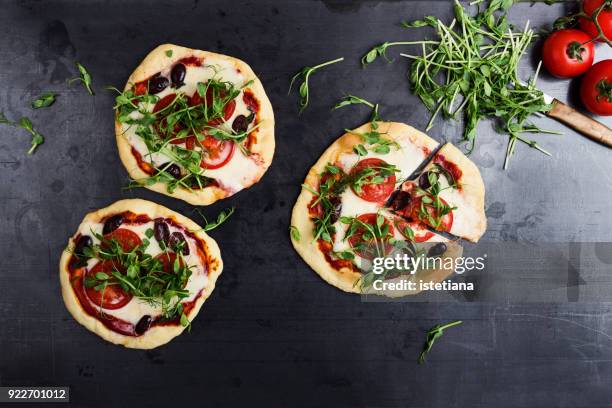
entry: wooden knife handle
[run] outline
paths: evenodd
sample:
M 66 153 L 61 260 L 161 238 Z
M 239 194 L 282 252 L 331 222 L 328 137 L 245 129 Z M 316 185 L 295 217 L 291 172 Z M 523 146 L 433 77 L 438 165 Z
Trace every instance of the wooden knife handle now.
M 553 108 L 546 114 L 549 116 L 561 122 L 586 136 L 591 139 L 612 148 L 612 130 L 603 124 L 583 114 L 564 104 L 556 99 L 553 99 Z

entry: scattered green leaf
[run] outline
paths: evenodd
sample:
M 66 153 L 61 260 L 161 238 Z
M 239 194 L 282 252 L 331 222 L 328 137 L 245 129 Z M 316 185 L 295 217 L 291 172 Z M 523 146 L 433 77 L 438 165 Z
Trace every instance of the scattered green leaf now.
M 300 232 L 298 228 L 292 225 L 289 228 L 291 237 L 294 241 L 299 242 L 301 238 L 301 236 Z
M 340 62 L 344 60 L 344 57 L 332 60 L 310 67 L 306 67 L 302 68 L 299 72 L 294 75 L 291 80 L 289 89 L 288 94 L 291 93 L 292 87 L 296 80 L 301 79 L 303 81 L 299 87 L 299 91 L 300 99 L 299 103 L 300 113 L 307 107 L 310 99 L 309 92 L 309 80 L 311 75 L 315 72 L 326 66 Z
M 57 93 L 53 92 L 48 92 L 43 94 L 33 101 L 32 100 L 31 107 L 34 109 L 38 109 L 48 107 L 50 106 L 56 101 Z
M 69 85 L 70 84 L 77 81 L 83 84 L 90 95 L 94 95 L 92 87 L 92 77 L 84 66 L 78 62 L 74 62 L 79 72 L 79 77 L 73 78 L 68 81 Z
M 423 349 L 419 356 L 418 362 L 421 364 L 425 362 L 426 356 L 430 351 L 434 344 L 436 340 L 444 334 L 444 330 L 458 325 L 463 323 L 460 321 L 455 321 L 442 325 L 437 325 L 430 329 L 427 333 L 426 341 Z

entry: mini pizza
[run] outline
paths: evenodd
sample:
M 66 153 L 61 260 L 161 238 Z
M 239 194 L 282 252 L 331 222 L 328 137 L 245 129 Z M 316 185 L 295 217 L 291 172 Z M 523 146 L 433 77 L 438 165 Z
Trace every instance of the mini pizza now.
M 107 341 L 130 348 L 149 349 L 165 344 L 189 326 L 212 291 L 223 267 L 218 245 L 193 221 L 167 208 L 145 200 L 132 199 L 118 201 L 110 206 L 88 214 L 70 239 L 60 261 L 60 279 L 63 298 L 68 310 L 78 322 Z
M 158 47 L 149 54 L 130 76 L 124 90 L 116 97 L 115 114 L 115 133 L 120 157 L 134 183 L 158 192 L 181 199 L 195 205 L 207 205 L 236 193 L 258 182 L 271 164 L 275 147 L 273 110 L 260 81 L 246 63 L 233 57 L 167 44 Z
M 429 282 L 440 282 L 453 272 L 453 267 L 441 267 L 439 262 L 410 274 L 395 272 L 380 276 L 372 273 L 372 259 L 380 257 L 392 257 L 396 254 L 407 254 L 411 257 L 438 258 L 452 262 L 463 253 L 457 241 L 460 237 L 476 242 L 486 229 L 486 218 L 484 212 L 484 186 L 476 166 L 452 145 L 441 146 L 430 137 L 405 124 L 388 122 L 371 122 L 345 134 L 332 144 L 309 171 L 292 213 L 292 241 L 295 248 L 305 261 L 327 282 L 347 292 L 384 294 L 391 297 L 419 293 L 413 290 L 382 292 L 371 287 L 372 280 L 382 279 L 386 281 L 418 279 Z

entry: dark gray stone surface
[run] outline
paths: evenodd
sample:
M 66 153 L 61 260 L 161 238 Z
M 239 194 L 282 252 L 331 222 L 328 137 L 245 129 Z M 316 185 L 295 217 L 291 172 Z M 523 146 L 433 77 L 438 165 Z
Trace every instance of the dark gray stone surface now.
M 356 126 L 367 120 L 368 112 L 360 107 L 331 113 L 330 108 L 343 93 L 353 93 L 382 103 L 382 116 L 424 128 L 430 116 L 408 90 L 405 59 L 360 70 L 358 59 L 366 49 L 384 40 L 421 38 L 421 33 L 399 29 L 397 20 L 419 18 L 426 14 L 451 16 L 451 3 L 446 1 L 192 1 L 5 1 L 0 14 L 0 108 L 11 119 L 28 114 L 47 140 L 33 156 L 26 157 L 30 137 L 10 127 L 0 131 L 0 385 L 69 385 L 74 407 L 178 406 L 192 403 L 198 406 L 541 407 L 600 407 L 612 405 L 612 310 L 610 302 L 516 303 L 450 302 L 362 303 L 358 296 L 344 294 L 323 282 L 293 251 L 287 232 L 290 210 L 308 168 L 344 128 Z M 57 266 L 62 248 L 86 212 L 125 197 L 149 198 L 191 217 L 193 207 L 147 190 L 121 191 L 127 180 L 116 151 L 112 117 L 113 96 L 102 88 L 107 85 L 120 86 L 148 51 L 164 41 L 226 53 L 246 60 L 260 76 L 275 108 L 277 145 L 275 160 L 261 183 L 203 211 L 211 217 L 232 204 L 238 211 L 226 225 L 211 233 L 222 249 L 226 267 L 214 293 L 194 323 L 191 332 L 154 351 L 134 351 L 107 344 L 77 324 L 66 311 L 60 295 Z M 608 242 L 612 240 L 612 166 L 610 151 L 543 117 L 536 122 L 564 132 L 564 136 L 538 136 L 540 143 L 554 155 L 551 159 L 520 145 L 508 171 L 501 170 L 506 137 L 496 134 L 490 122 L 481 123 L 474 160 L 480 167 L 487 186 L 489 224 L 485 242 Z M 289 78 L 298 68 L 344 55 L 348 60 L 312 77 L 310 107 L 298 117 L 295 96 L 286 97 Z M 565 5 L 516 5 L 511 18 L 522 25 L 527 17 L 535 25 L 549 23 L 564 12 Z M 415 364 L 428 327 L 457 318 L 465 322 L 440 339 L 425 366 Z M 574 104 L 577 81 L 559 81 L 543 75 L 540 84 L 548 93 Z M 96 96 L 91 98 L 79 84 L 67 88 L 65 80 L 75 75 L 73 61 L 80 60 L 93 74 Z M 438 140 L 459 141 L 463 129 L 457 123 L 439 121 L 430 134 Z M 32 112 L 28 107 L 30 100 L 46 89 L 62 94 L 53 108 Z M 524 76 L 533 71 L 537 56 L 526 61 Z M 510 274 L 516 259 L 506 259 Z

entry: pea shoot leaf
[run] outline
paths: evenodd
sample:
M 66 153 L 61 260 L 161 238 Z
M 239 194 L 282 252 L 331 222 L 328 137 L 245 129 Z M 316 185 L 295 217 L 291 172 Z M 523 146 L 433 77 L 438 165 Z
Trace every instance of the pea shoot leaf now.
M 419 356 L 418 362 L 421 364 L 425 362 L 427 354 L 430 352 L 436 340 L 444 334 L 444 330 L 458 325 L 462 324 L 462 321 L 455 321 L 442 325 L 437 325 L 432 328 L 427 332 L 425 345 Z
M 48 92 L 43 94 L 34 100 L 32 101 L 31 106 L 33 109 L 37 109 L 49 107 L 50 106 L 56 101 L 57 93 L 52 92 Z
M 303 80 L 298 89 L 300 98 L 299 103 L 299 112 L 302 113 L 309 103 L 310 98 L 309 85 L 309 80 L 311 75 L 319 70 L 324 67 L 340 62 L 344 60 L 343 57 L 328 61 L 311 67 L 308 66 L 303 68 L 294 75 L 291 80 L 290 83 L 288 94 L 290 94 L 293 86 L 296 81 Z

